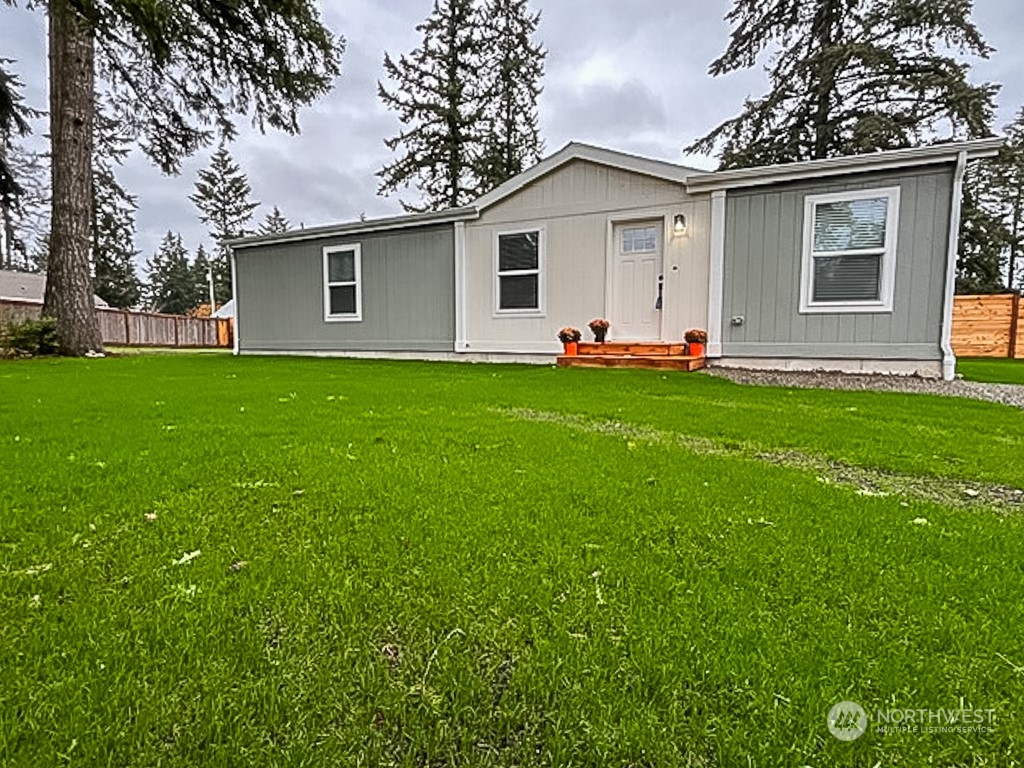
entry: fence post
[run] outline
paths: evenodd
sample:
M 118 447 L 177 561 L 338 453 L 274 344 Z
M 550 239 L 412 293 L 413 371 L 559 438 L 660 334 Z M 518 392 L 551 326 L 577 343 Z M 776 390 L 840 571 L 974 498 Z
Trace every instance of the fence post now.
M 123 311 L 122 313 L 124 321 L 125 337 L 125 346 L 131 346 L 130 320 L 129 311 Z
M 1010 337 L 1008 355 L 1010 359 L 1015 359 L 1017 355 L 1017 343 L 1020 309 L 1020 292 L 1013 293 L 1010 330 Z
M 174 327 L 174 344 L 175 348 L 180 347 L 179 336 L 179 325 L 178 318 L 175 314 L 173 323 Z

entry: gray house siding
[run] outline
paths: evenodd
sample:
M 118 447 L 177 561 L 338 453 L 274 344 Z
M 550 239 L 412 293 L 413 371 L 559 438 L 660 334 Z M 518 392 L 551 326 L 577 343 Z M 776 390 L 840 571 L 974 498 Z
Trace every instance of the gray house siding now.
M 454 227 L 449 224 L 385 232 L 356 234 L 299 242 L 241 248 L 236 251 L 236 311 L 240 352 L 451 352 L 454 347 Z M 323 250 L 327 246 L 361 244 L 362 296 L 362 320 L 357 322 L 325 322 Z
M 953 166 L 934 166 L 896 172 L 851 175 L 838 180 L 790 183 L 729 193 L 727 199 L 723 307 L 723 357 L 836 359 L 840 358 L 926 360 L 941 360 L 942 307 L 953 183 Z M 803 239 L 804 198 L 808 195 L 897 186 L 901 187 L 893 312 L 889 313 L 852 313 L 800 314 L 800 294 Z M 734 317 L 743 317 L 743 325 L 731 324 Z

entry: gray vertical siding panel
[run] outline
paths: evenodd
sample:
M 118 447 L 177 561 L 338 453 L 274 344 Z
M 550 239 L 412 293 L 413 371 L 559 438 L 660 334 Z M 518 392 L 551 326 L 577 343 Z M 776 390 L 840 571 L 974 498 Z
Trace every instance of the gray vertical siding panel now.
M 747 283 L 748 287 L 747 296 L 751 312 L 756 315 L 761 316 L 760 310 L 763 305 L 762 301 L 764 286 L 762 275 L 765 259 L 752 258 L 747 261 Z M 751 207 L 749 217 L 750 225 L 749 229 L 750 233 L 749 243 L 750 253 L 764 252 L 765 208 L 766 201 L 765 196 L 759 196 L 751 199 Z M 763 321 L 758 326 L 749 328 L 747 337 L 752 340 L 759 341 L 764 325 Z
M 730 192 L 727 201 L 723 347 L 725 356 L 780 356 L 826 358 L 866 357 L 932 360 L 941 359 L 940 341 L 945 260 L 952 189 L 952 166 L 932 166 Z M 806 195 L 899 185 L 901 191 L 893 313 L 799 313 L 804 207 Z M 743 326 L 731 326 L 728 320 L 735 315 L 745 317 Z
M 332 237 L 303 242 L 240 249 L 236 255 L 239 341 L 241 352 L 315 352 L 382 351 L 449 352 L 454 348 L 454 228 L 450 225 L 438 225 L 413 229 Z M 323 300 L 323 247 L 358 243 L 361 247 L 363 320 L 359 322 L 325 322 Z
M 788 335 L 790 328 L 789 308 L 797 297 L 800 276 L 790 263 L 775 258 L 774 263 L 775 276 L 774 327 L 776 335 Z M 786 227 L 799 218 L 794 196 L 776 195 L 780 202 L 777 224 L 775 228 L 775 240 L 769 245 L 776 254 L 780 253 Z
M 778 302 L 778 275 L 780 266 L 777 260 L 765 260 L 761 277 L 761 300 L 764 310 L 762 314 L 765 319 L 759 338 L 773 338 L 776 332 L 776 314 L 774 310 Z M 780 196 L 773 194 L 765 197 L 765 213 L 762 239 L 766 253 L 770 251 L 777 252 L 778 235 L 780 216 Z
M 727 300 L 727 307 L 740 304 L 746 295 L 748 288 L 746 265 L 750 260 L 751 251 L 749 243 L 750 231 L 748 227 L 737 227 L 730 230 L 727 235 L 727 254 L 735 254 L 735 258 L 727 258 L 725 266 L 726 275 L 725 280 Z M 745 221 L 749 220 L 751 200 L 747 197 L 735 199 L 731 207 L 735 211 L 735 215 Z M 727 338 L 734 341 L 743 342 L 747 341 L 746 334 L 747 325 L 745 321 L 741 326 L 730 326 L 730 332 Z M 725 317 L 730 318 L 735 314 L 726 310 Z
M 939 194 L 934 197 L 931 214 L 935 220 L 945 222 L 941 229 L 937 232 L 939 241 L 945 249 L 949 241 L 949 230 L 950 206 L 946 204 L 943 195 Z M 929 296 L 942 296 L 945 290 L 946 262 L 933 262 L 929 285 Z M 942 323 L 942 302 L 929 302 L 926 320 L 927 327 L 933 327 Z

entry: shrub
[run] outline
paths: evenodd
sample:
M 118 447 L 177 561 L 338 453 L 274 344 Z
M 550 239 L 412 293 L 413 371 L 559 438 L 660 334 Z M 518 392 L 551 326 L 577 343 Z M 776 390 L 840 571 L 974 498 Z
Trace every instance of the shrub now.
M 51 355 L 57 352 L 56 324 L 52 318 L 45 318 L 38 320 L 27 320 L 7 326 L 0 331 L 0 347 L 5 348 L 17 353 L 32 355 Z

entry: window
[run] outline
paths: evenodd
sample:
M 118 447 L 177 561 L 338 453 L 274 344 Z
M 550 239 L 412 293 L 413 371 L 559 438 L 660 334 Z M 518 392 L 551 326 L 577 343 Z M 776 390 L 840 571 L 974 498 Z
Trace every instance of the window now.
M 542 233 L 539 229 L 521 232 L 505 233 L 497 235 L 497 313 L 536 313 L 542 312 L 541 303 L 542 288 L 541 269 Z
M 362 313 L 361 290 L 361 247 L 357 244 L 324 248 L 325 314 L 325 321 L 360 321 Z
M 899 187 L 806 197 L 805 221 L 800 312 L 804 313 L 839 312 L 891 312 L 893 301 L 899 197 Z
M 657 252 L 657 227 L 653 226 L 624 228 L 621 233 L 622 240 L 621 249 L 622 254 L 647 253 Z

